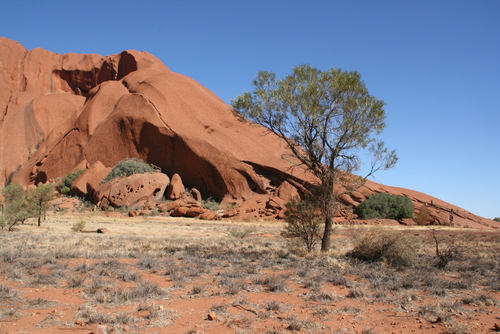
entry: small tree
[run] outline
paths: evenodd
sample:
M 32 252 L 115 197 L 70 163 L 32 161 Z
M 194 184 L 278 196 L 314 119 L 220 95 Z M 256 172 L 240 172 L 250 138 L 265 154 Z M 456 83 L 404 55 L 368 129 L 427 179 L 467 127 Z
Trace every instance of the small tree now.
M 42 219 L 44 218 L 47 210 L 49 206 L 49 202 L 55 197 L 55 192 L 53 186 L 50 184 L 42 184 L 34 188 L 29 190 L 28 195 L 28 201 L 34 214 L 38 221 L 38 226 L 41 226 Z
M 362 181 L 375 172 L 393 167 L 397 160 L 395 152 L 388 152 L 383 143 L 375 140 L 374 136 L 382 132 L 385 126 L 384 102 L 369 94 L 359 74 L 353 71 L 345 71 L 333 68 L 327 71 L 321 71 L 308 65 L 300 65 L 293 68 L 293 73 L 280 80 L 276 79 L 276 74 L 261 70 L 252 83 L 255 89 L 252 93 L 246 92 L 232 101 L 233 113 L 243 121 L 247 118 L 267 128 L 285 142 L 295 158 L 306 168 L 310 170 L 321 182 L 318 186 L 315 199 L 323 212 L 325 222 L 321 248 L 324 253 L 330 248 L 330 238 L 332 231 L 334 203 L 338 200 L 334 188 L 346 174 L 358 170 L 360 165 L 358 150 L 368 148 L 373 156 L 371 168 Z M 355 182 L 357 188 L 364 182 Z
M 496 217 L 492 220 L 499 222 L 500 222 L 500 217 Z
M 9 231 L 12 231 L 14 225 L 20 222 L 24 222 L 28 218 L 33 216 L 33 213 L 28 203 L 25 190 L 23 188 L 20 184 L 10 184 L 2 190 L 2 194 L 4 197 L 3 215 L 2 220 L 4 224 L 8 225 Z
M 286 204 L 287 211 L 285 212 L 286 218 L 286 230 L 302 240 L 308 252 L 312 251 L 317 243 L 322 237 L 322 226 L 324 222 L 324 218 L 322 210 L 318 208 L 315 201 L 310 199 L 303 200 L 292 200 Z

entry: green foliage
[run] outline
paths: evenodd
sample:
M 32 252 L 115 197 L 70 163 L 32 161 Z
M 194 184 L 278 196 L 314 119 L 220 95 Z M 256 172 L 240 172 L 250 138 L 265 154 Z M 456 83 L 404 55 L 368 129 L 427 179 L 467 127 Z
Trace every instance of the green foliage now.
M 19 184 L 10 184 L 2 190 L 2 194 L 5 198 L 3 206 L 2 226 L 8 225 L 10 232 L 13 228 L 18 222 L 24 222 L 28 218 L 33 216 L 33 212 L 30 207 L 29 202 L 28 204 L 26 193 L 23 187 Z
M 82 220 L 81 221 L 75 222 L 71 228 L 74 232 L 82 232 L 84 229 L 86 225 L 86 222 Z
M 142 174 L 147 173 L 154 172 L 154 167 L 147 163 L 146 163 L 140 159 L 133 158 L 129 158 L 120 161 L 111 171 L 101 183 L 102 184 L 107 182 L 115 178 L 123 176 L 129 176 L 133 174 Z
M 413 218 L 414 209 L 411 200 L 404 196 L 393 195 L 386 193 L 377 193 L 367 199 L 356 208 L 357 215 L 362 219 L 374 219 L 378 218 L 387 219 L 394 219 L 399 220 L 405 218 Z
M 319 240 L 321 240 L 324 221 L 324 217 L 321 211 L 313 200 L 309 199 L 303 200 L 292 200 L 285 205 L 287 209 L 285 213 L 286 217 L 286 228 L 288 232 L 297 237 L 302 241 L 308 252 L 312 251 Z
M 414 261 L 420 248 L 419 239 L 413 236 L 406 236 L 399 232 L 373 229 L 365 233 L 355 241 L 354 248 L 348 255 L 354 258 L 365 261 L 383 261 L 394 267 L 403 267 L 411 265 Z
M 385 126 L 385 114 L 383 101 L 369 94 L 367 89 L 358 72 L 331 68 L 325 72 L 308 65 L 299 65 L 294 68 L 292 73 L 278 80 L 275 73 L 260 70 L 252 83 L 255 88 L 253 92 L 245 92 L 231 102 L 234 114 L 243 121 L 247 118 L 256 123 L 266 127 L 285 142 L 295 157 L 289 161 L 294 164 L 302 164 L 322 181 L 318 198 L 322 199 L 321 207 L 325 218 L 324 232 L 322 238 L 322 251 L 328 251 L 333 221 L 333 207 L 335 203 L 334 185 L 340 181 L 338 171 L 352 172 L 360 168 L 358 150 L 367 148 L 373 157 L 371 167 L 365 178 L 377 171 L 392 168 L 397 161 L 397 157 L 394 151 L 389 152 L 382 142 L 376 140 L 375 136 L 382 132 Z M 351 184 L 343 185 L 346 189 L 353 188 Z
M 72 183 L 86 170 L 84 169 L 80 169 L 73 172 L 68 173 L 58 185 L 57 188 L 59 192 L 60 193 L 65 196 L 67 196 L 71 188 Z
M 496 217 L 492 220 L 499 222 L 500 222 L 500 217 Z
M 216 212 L 220 209 L 220 204 L 215 200 L 211 197 L 206 198 L 208 199 L 203 200 L 201 204 L 203 208 L 209 209 L 210 210 Z
M 30 189 L 28 193 L 28 202 L 30 207 L 38 221 L 38 226 L 41 226 L 41 222 L 49 206 L 49 202 L 55 197 L 55 193 L 54 188 L 51 184 L 41 184 L 35 188 Z

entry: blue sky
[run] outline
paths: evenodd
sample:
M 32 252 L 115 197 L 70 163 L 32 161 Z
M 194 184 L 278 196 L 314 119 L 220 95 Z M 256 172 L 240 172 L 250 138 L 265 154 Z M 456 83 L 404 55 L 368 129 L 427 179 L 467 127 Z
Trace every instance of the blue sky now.
M 280 78 L 296 65 L 306 63 L 323 70 L 333 67 L 360 72 L 370 92 L 386 102 L 386 129 L 382 137 L 388 147 L 397 150 L 400 160 L 394 169 L 377 173 L 374 181 L 388 185 L 412 189 L 429 194 L 487 218 L 500 217 L 500 132 L 500 1 L 496 0 L 379 0 L 325 1 L 267 0 L 240 1 L 236 0 L 123 1 L 12 1 L 0 0 L 3 15 L 0 21 L 0 35 L 18 41 L 29 50 L 38 47 L 57 53 L 93 53 L 108 55 L 131 49 L 150 52 L 161 60 L 172 70 L 197 80 L 227 103 L 239 94 L 252 88 L 249 84 L 259 70 L 275 72 Z

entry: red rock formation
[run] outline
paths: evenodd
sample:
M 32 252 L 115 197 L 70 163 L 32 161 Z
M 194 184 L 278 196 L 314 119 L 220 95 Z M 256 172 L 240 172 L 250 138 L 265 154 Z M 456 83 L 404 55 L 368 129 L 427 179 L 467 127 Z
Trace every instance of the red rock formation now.
M 166 194 L 166 198 L 172 200 L 176 200 L 182 197 L 185 191 L 185 188 L 181 178 L 179 174 L 175 173 L 172 177 L 171 181 L 167 188 Z
M 19 43 L 0 37 L 0 184 L 18 182 L 27 185 L 63 177 L 77 166 L 91 165 L 100 162 L 108 169 L 125 158 L 135 157 L 160 167 L 162 172 L 170 176 L 178 173 L 187 187 L 198 189 L 204 198 L 210 196 L 226 204 L 237 204 L 230 216 L 249 219 L 272 218 L 282 213 L 282 209 L 268 205 L 270 196 L 276 195 L 285 200 L 298 195 L 289 185 L 302 191 L 316 181 L 314 177 L 289 162 L 293 159 L 283 143 L 264 129 L 249 122 L 240 122 L 231 112 L 229 106 L 194 80 L 171 71 L 151 54 L 132 50 L 109 56 L 74 54 L 61 55 L 38 49 L 28 51 Z M 435 206 L 430 209 L 438 222 L 453 208 L 457 217 L 453 222 L 460 226 L 479 227 L 496 226 L 500 224 L 471 214 L 434 198 Z M 365 189 L 345 200 L 353 206 L 371 192 L 387 191 L 405 193 L 417 204 L 431 201 L 431 197 L 410 191 L 369 183 Z M 80 184 L 77 191 L 84 191 Z
M 219 200 L 246 199 L 257 193 L 267 193 L 266 184 L 275 182 L 277 186 L 290 175 L 297 179 L 304 174 L 302 170 L 292 170 L 291 165 L 280 157 L 285 152 L 280 141 L 260 127 L 239 121 L 231 112 L 229 107 L 212 93 L 190 78 L 172 72 L 153 56 L 145 52 L 125 51 L 120 54 L 104 57 L 96 55 L 55 54 L 39 49 L 28 51 L 16 42 L 0 38 L 0 60 L 5 68 L 0 78 L 1 95 L 0 100 L 1 119 L 0 132 L 1 143 L 0 182 L 38 183 L 64 176 L 83 160 L 93 164 L 100 160 L 107 168 L 128 157 L 136 157 L 158 166 L 168 175 L 179 173 L 185 185 L 200 190 L 202 196 L 211 196 Z
M 109 181 L 97 187 L 93 195 L 93 200 L 98 206 L 106 208 L 110 205 L 114 207 L 118 207 L 125 206 L 131 208 L 141 207 L 148 203 L 157 202 L 162 198 L 166 188 L 169 183 L 169 177 L 162 173 L 148 173 L 146 174 L 134 174 L 127 177 L 119 178 Z

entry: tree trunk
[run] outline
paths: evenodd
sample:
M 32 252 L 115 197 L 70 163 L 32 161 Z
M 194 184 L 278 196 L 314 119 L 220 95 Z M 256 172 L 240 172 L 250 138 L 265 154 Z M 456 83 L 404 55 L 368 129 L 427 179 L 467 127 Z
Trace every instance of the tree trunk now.
M 38 227 L 39 227 L 41 226 L 42 212 L 41 210 L 42 209 L 38 210 Z
M 325 224 L 324 233 L 322 239 L 321 248 L 321 252 L 326 252 L 330 249 L 332 229 L 333 223 L 333 207 L 335 203 L 334 184 L 334 172 L 329 175 L 323 180 L 322 189 L 321 193 L 323 198 L 319 200 L 323 201 L 323 212 L 325 216 Z
M 321 248 L 321 252 L 326 252 L 330 249 L 331 241 L 332 227 L 333 223 L 333 219 L 332 215 L 327 212 L 331 211 L 332 210 L 328 210 L 325 214 L 325 225 L 324 234 L 322 238 Z

